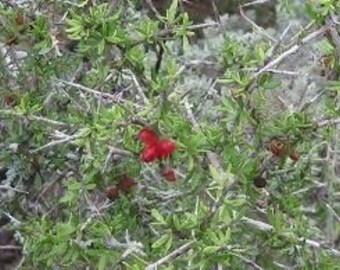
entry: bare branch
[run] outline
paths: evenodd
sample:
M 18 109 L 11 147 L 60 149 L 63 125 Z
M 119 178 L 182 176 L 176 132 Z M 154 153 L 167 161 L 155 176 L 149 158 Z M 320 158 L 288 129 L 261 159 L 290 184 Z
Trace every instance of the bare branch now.
M 9 190 L 14 191 L 20 193 L 28 194 L 29 192 L 19 189 L 12 187 L 8 185 L 0 185 L 0 190 Z
M 172 260 L 177 257 L 180 256 L 189 250 L 190 246 L 195 242 L 193 241 L 189 241 L 191 242 L 186 243 L 164 257 L 160 259 L 154 263 L 150 264 L 146 267 L 146 270 L 156 270 L 161 265 Z
M 293 54 L 301 48 L 312 40 L 318 37 L 324 33 L 328 28 L 329 27 L 322 27 L 322 28 L 316 31 L 309 34 L 309 35 L 302 39 L 300 43 L 293 46 L 289 49 L 284 52 L 275 59 L 274 60 L 270 62 L 257 72 L 253 75 L 252 79 L 254 79 L 258 77 L 269 69 L 274 67 L 289 56 Z
M 132 77 L 134 83 L 136 87 L 138 92 L 142 98 L 145 104 L 147 104 L 149 102 L 139 82 L 138 81 L 138 80 L 134 73 L 130 70 L 129 72 Z
M 22 248 L 23 247 L 12 245 L 3 245 L 5 246 L 0 246 L 0 250 L 21 250 Z
M 263 268 L 254 262 L 254 261 L 247 258 L 237 253 L 232 252 L 229 254 L 231 254 L 236 257 L 240 259 L 246 263 L 250 265 L 255 269 L 260 270 L 264 270 L 264 268 Z
M 73 135 L 68 135 L 64 136 L 64 138 L 57 140 L 52 141 L 34 150 L 31 150 L 30 153 L 33 154 L 37 153 L 48 148 L 54 147 L 54 146 L 67 143 L 79 138 L 83 136 L 84 134 L 84 130 L 81 130 L 81 131 Z
M 82 85 L 77 83 L 69 82 L 64 80 L 58 79 L 58 81 L 69 86 L 70 86 L 74 87 L 83 91 L 94 95 L 95 96 L 105 99 L 109 99 L 114 103 L 118 105 L 125 110 L 133 114 L 129 109 L 124 106 L 124 102 L 125 103 L 128 101 L 121 98 L 116 97 L 116 96 L 109 93 L 98 91 Z M 132 103 L 133 106 L 139 108 L 142 106 Z
M 275 38 L 274 38 L 268 34 L 267 34 L 263 28 L 259 26 L 248 17 L 245 14 L 243 10 L 243 7 L 248 6 L 251 4 L 255 4 L 259 1 L 256 1 L 254 2 L 243 5 L 240 5 L 240 9 L 239 7 L 241 17 L 244 19 L 253 26 L 256 31 L 267 38 L 271 41 L 275 43 L 277 42 Z
M 339 124 L 340 122 L 340 118 L 335 118 L 337 119 L 330 119 L 324 120 L 318 123 L 317 122 L 317 127 L 319 128 L 331 125 Z
M 49 119 L 44 117 L 32 115 L 22 113 L 13 111 L 11 110 L 0 110 L 0 115 L 15 116 L 19 117 L 20 118 L 24 118 L 32 121 L 36 121 L 46 123 L 51 125 L 62 126 L 66 126 L 67 124 L 62 122 Z
M 311 247 L 319 249 L 322 249 L 334 256 L 339 257 L 340 257 L 340 251 L 333 248 L 328 247 L 316 241 L 308 239 L 302 237 L 298 239 L 301 244 L 305 244 Z M 242 221 L 246 223 L 248 225 L 262 231 L 269 232 L 274 230 L 274 228 L 272 225 L 256 220 L 246 217 L 242 217 L 241 220 Z

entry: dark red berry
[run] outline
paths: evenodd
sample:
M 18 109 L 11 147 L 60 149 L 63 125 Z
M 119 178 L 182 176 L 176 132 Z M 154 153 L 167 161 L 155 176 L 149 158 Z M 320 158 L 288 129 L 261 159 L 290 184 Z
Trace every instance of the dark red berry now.
M 136 185 L 136 182 L 131 178 L 127 176 L 123 176 L 121 180 L 119 182 L 117 186 L 119 190 L 123 191 L 125 193 L 130 193 L 132 189 L 133 186 Z
M 115 200 L 119 195 L 119 191 L 117 187 L 113 186 L 108 188 L 107 187 L 106 194 L 107 198 L 111 200 Z
M 161 170 L 161 174 L 167 181 L 172 182 L 176 181 L 176 177 L 174 171 L 171 169 L 169 168 L 165 168 Z

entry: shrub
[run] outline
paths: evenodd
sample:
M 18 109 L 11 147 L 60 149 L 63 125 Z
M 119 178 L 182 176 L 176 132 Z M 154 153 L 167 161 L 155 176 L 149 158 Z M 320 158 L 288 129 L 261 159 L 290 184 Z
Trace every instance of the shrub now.
M 1 33 L 0 114 L 1 212 L 10 220 L 6 226 L 16 231 L 17 249 L 23 249 L 19 269 L 211 269 L 215 266 L 226 269 L 338 269 L 339 245 L 339 156 L 339 66 L 340 44 L 338 16 L 340 8 L 338 1 L 309 1 L 303 4 L 292 2 L 290 6 L 280 4 L 277 8 L 287 24 L 274 30 L 258 28 L 243 11 L 240 17 L 225 17 L 231 22 L 236 18 L 254 26 L 254 31 L 240 34 L 234 29 L 213 36 L 213 29 L 204 31 L 209 38 L 191 44 L 193 31 L 197 28 L 186 13 L 178 13 L 178 2 L 174 1 L 164 16 L 151 18 L 136 10 L 134 1 L 95 2 L 39 1 L 23 7 L 6 0 L 0 4 Z M 198 27 L 217 29 L 209 23 Z M 219 29 L 223 27 L 223 20 L 219 20 Z

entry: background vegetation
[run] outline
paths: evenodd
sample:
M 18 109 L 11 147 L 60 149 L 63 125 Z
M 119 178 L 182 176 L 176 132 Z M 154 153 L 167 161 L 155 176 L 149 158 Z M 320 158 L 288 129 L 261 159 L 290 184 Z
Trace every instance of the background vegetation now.
M 1 39 L 0 70 L 0 269 L 154 269 L 339 269 L 340 245 L 340 130 L 339 84 L 340 28 L 340 2 L 335 0 L 279 1 L 277 5 L 277 24 L 265 29 L 257 25 L 251 14 L 241 6 L 237 15 L 214 16 L 217 22 L 207 21 L 201 25 L 193 24 L 187 12 L 179 12 L 181 4 L 174 1 L 163 14 L 153 12 L 150 0 L 142 4 L 136 1 L 37 1 L 1 1 L 0 6 Z M 192 35 L 200 28 L 207 38 L 195 40 Z M 156 152 L 164 157 L 156 159 Z

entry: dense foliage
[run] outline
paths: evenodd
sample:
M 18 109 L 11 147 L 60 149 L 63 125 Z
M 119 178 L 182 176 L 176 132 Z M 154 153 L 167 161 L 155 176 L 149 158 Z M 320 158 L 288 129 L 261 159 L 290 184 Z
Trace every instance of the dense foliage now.
M 137 1 L 37 1 L 18 5 L 6 0 L 0 3 L 1 42 L 0 69 L 0 211 L 1 218 L 0 235 L 8 229 L 14 230 L 16 242 L 11 246 L 1 242 L 0 256 L 7 248 L 16 250 L 15 261 L 22 269 L 215 269 L 339 269 L 340 245 L 340 144 L 339 60 L 340 50 L 340 1 L 334 0 L 283 1 L 276 6 L 285 23 L 282 31 L 272 31 L 257 26 L 243 11 L 236 19 L 252 29 L 239 32 L 234 29 L 223 29 L 223 21 L 195 26 L 187 13 L 179 13 L 179 2 L 173 1 L 165 14 L 144 13 Z M 192 37 L 199 26 L 211 39 L 196 41 Z

